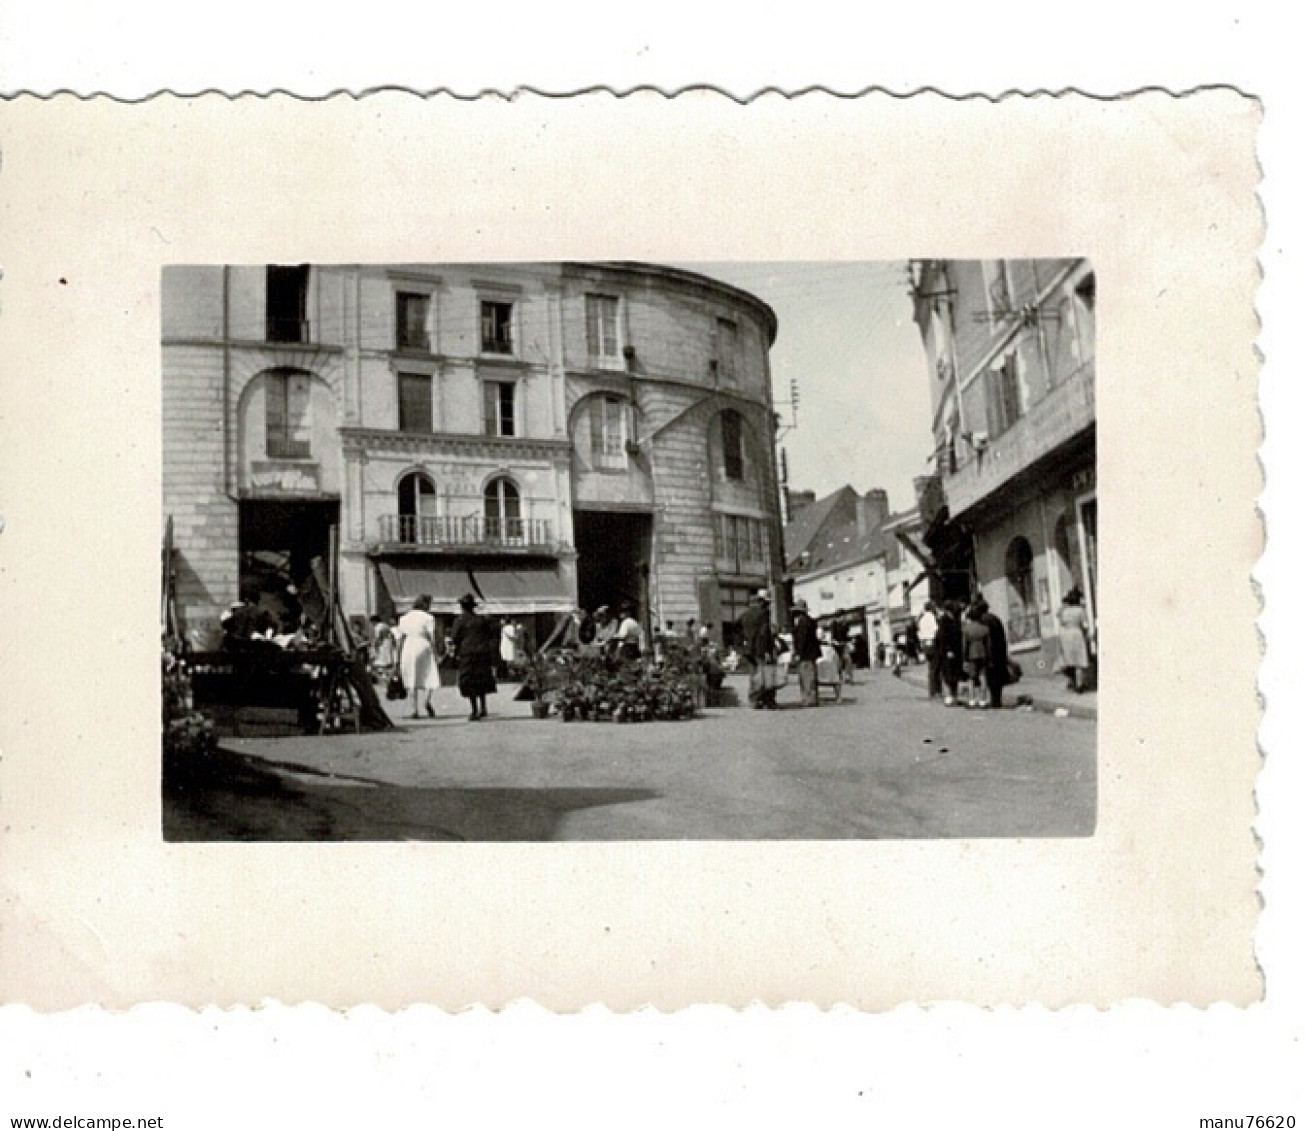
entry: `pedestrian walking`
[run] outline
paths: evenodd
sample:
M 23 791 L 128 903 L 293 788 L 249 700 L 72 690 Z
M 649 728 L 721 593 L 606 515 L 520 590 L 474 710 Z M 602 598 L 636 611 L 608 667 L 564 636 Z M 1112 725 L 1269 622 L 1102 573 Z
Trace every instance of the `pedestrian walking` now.
M 509 672 L 517 662 L 518 654 L 517 625 L 510 621 L 504 621 L 501 628 L 499 650 L 505 672 Z
M 415 601 L 412 608 L 400 618 L 394 630 L 399 642 L 397 660 L 403 683 L 412 699 L 412 707 L 409 717 L 413 719 L 419 718 L 424 705 L 425 714 L 434 719 L 435 713 L 432 701 L 433 690 L 438 687 L 438 673 L 434 658 L 435 618 L 430 614 L 431 598 L 427 595 L 420 595 Z
M 965 702 L 967 707 L 983 709 L 986 704 L 989 629 L 976 602 L 967 611 L 962 627 L 964 646 Z
M 769 595 L 762 589 L 752 597 L 740 620 L 742 635 L 742 656 L 750 664 L 749 701 L 754 709 L 777 709 L 778 672 L 776 666 L 776 639 L 770 620 Z
M 941 665 L 937 645 L 938 623 L 936 607 L 932 600 L 927 600 L 917 621 L 917 630 L 919 642 L 928 668 L 927 686 L 929 699 L 939 698 L 942 694 Z
M 854 667 L 849 625 L 842 615 L 838 615 L 834 620 L 830 628 L 830 637 L 831 643 L 837 655 L 840 671 L 840 678 L 849 684 L 854 683 Z
M 478 603 L 475 596 L 469 593 L 458 600 L 463 611 L 454 622 L 451 636 L 453 652 L 458 667 L 458 685 L 460 694 L 471 703 L 470 721 L 480 721 L 487 717 L 486 696 L 497 692 L 493 667 L 499 641 L 499 634 L 492 621 L 475 611 Z
M 977 604 L 981 621 L 988 628 L 988 660 L 986 670 L 987 701 L 990 708 L 999 709 L 1003 706 L 1002 700 L 1004 687 L 1011 682 L 1010 664 L 1005 627 L 999 616 L 989 607 L 984 599 L 980 598 Z
M 802 705 L 806 707 L 818 706 L 817 662 L 821 657 L 821 644 L 816 623 L 809 614 L 807 603 L 801 599 L 794 603 L 792 622 L 793 651 L 797 665 Z
M 1091 661 L 1087 631 L 1087 616 L 1084 608 L 1082 591 L 1075 585 L 1065 595 L 1058 614 L 1060 658 L 1060 669 L 1067 679 L 1067 689 L 1075 693 L 1081 693 L 1086 690 L 1087 676 Z

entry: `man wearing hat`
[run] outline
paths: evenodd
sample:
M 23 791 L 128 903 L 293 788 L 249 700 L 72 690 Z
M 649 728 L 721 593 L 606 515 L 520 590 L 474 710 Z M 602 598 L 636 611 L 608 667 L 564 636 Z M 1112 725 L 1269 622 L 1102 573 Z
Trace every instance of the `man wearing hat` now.
M 740 621 L 743 655 L 751 667 L 749 701 L 754 709 L 777 709 L 776 696 L 778 688 L 770 684 L 769 673 L 773 673 L 776 658 L 775 637 L 770 621 L 769 596 L 765 589 L 758 591 L 752 598 Z
M 821 656 L 821 647 L 816 624 L 809 612 L 807 603 L 800 599 L 794 602 L 792 622 L 793 648 L 797 664 L 803 706 L 818 706 L 817 670 L 815 665 Z

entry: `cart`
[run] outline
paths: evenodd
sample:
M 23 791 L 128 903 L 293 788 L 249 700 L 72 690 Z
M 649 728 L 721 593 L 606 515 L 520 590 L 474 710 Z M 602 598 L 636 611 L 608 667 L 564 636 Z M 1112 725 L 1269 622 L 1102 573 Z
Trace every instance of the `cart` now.
M 821 688 L 832 688 L 835 702 L 841 700 L 841 692 L 844 676 L 841 659 L 836 649 L 826 644 L 822 646 L 820 659 L 816 661 L 816 693 L 818 701 Z
M 269 647 L 248 650 L 190 653 L 184 657 L 190 672 L 194 706 L 210 716 L 220 728 L 234 735 L 271 728 L 315 735 L 362 731 L 362 701 L 350 673 L 355 661 L 338 648 L 328 647 L 297 651 Z

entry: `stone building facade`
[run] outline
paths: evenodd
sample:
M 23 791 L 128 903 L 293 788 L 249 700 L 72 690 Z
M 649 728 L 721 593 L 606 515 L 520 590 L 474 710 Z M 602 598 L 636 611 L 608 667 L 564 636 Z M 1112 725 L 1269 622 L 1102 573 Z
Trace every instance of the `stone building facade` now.
M 492 614 L 524 620 L 539 635 L 568 607 L 634 602 L 648 621 L 735 621 L 750 589 L 775 587 L 782 570 L 768 354 L 777 329 L 771 309 L 745 292 L 694 273 L 646 264 L 560 264 L 171 267 L 163 277 L 163 508 L 173 521 L 178 605 L 191 638 L 211 641 L 219 615 L 245 579 L 279 570 L 299 578 L 338 536 L 339 587 L 345 611 L 356 616 L 405 608 L 422 592 L 432 595 L 439 616 L 452 616 L 458 595 L 474 589 Z
M 938 574 L 953 590 L 980 590 L 1005 623 L 1013 651 L 1045 670 L 1057 664 L 1057 612 L 1062 596 L 1074 585 L 1083 591 L 1093 633 L 1098 618 L 1095 375 L 1095 275 L 1088 260 L 1068 259 L 971 261 L 922 260 L 912 263 L 915 316 L 929 361 L 936 466 L 942 495 L 922 510 L 928 526 L 925 538 L 937 558 Z

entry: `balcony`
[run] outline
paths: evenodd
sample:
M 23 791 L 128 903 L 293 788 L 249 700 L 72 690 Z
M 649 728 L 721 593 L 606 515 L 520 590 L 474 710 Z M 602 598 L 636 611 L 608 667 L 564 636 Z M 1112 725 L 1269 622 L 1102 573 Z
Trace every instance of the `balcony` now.
M 286 317 L 269 314 L 266 319 L 266 341 L 272 343 L 307 344 L 311 342 L 311 327 L 308 321 L 300 318 Z
M 379 549 L 394 551 L 468 552 L 526 555 L 555 555 L 557 551 L 549 520 L 474 516 L 446 516 L 424 517 L 408 515 L 386 515 L 379 518 Z
M 1094 363 L 1090 361 L 1077 369 L 1039 401 L 1029 406 L 1023 415 L 1005 431 L 993 437 L 965 463 L 945 479 L 945 490 L 951 515 L 955 518 L 1055 457 L 1059 449 L 1087 432 L 1095 423 L 1095 380 Z

